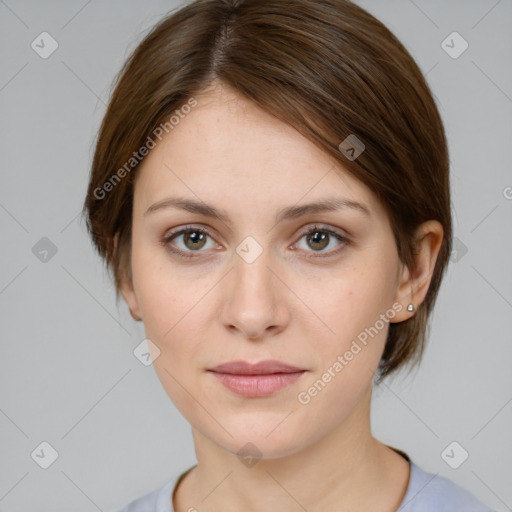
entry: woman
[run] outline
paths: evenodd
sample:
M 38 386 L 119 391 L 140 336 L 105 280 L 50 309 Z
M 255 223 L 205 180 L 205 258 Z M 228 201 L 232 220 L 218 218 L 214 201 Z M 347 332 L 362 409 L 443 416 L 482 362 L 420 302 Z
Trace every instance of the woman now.
M 84 210 L 94 244 L 112 272 L 118 299 L 121 293 L 134 319 L 143 321 L 152 363 L 169 397 L 191 425 L 198 463 L 179 477 L 119 511 L 255 511 L 490 511 L 473 496 L 447 479 L 423 471 L 404 452 L 379 442 L 370 431 L 370 408 L 373 385 L 401 369 L 418 364 L 424 347 L 427 325 L 451 251 L 451 224 L 448 153 L 443 124 L 430 91 L 415 61 L 386 27 L 363 9 L 345 0 L 196 0 L 159 22 L 137 47 L 121 71 L 99 133 Z

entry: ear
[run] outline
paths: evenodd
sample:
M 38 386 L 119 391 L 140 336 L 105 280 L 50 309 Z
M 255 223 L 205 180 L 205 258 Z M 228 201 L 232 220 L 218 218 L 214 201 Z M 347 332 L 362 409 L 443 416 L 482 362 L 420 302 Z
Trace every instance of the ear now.
M 415 233 L 415 248 L 413 255 L 415 266 L 414 270 L 409 269 L 405 264 L 402 264 L 399 274 L 399 279 L 395 297 L 395 302 L 402 304 L 402 309 L 394 317 L 393 322 L 400 322 L 406 320 L 414 315 L 414 311 L 408 311 L 407 306 L 412 303 L 415 310 L 422 303 L 428 291 L 443 238 L 444 231 L 442 226 L 437 220 L 430 220 L 421 224 L 417 229 Z
M 121 257 L 120 266 L 121 264 L 120 281 L 121 279 L 120 290 L 122 295 L 129 309 L 132 318 L 137 321 L 141 321 L 142 317 L 140 313 L 140 309 L 134 289 L 131 268 L 131 261 L 126 261 L 127 257 Z M 119 231 L 114 236 L 113 241 L 114 247 L 114 251 L 118 250 Z

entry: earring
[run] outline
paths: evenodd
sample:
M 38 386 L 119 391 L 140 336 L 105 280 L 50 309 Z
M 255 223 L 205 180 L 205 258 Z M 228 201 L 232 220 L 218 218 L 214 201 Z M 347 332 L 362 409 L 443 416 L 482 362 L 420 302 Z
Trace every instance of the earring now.
M 414 306 L 412 303 L 408 305 L 407 310 L 411 312 L 414 311 Z

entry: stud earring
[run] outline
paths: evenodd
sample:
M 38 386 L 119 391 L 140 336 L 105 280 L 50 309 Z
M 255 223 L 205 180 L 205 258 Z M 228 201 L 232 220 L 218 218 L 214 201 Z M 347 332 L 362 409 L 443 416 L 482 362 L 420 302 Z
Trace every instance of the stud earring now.
M 412 303 L 408 305 L 407 310 L 410 312 L 414 311 L 414 306 Z

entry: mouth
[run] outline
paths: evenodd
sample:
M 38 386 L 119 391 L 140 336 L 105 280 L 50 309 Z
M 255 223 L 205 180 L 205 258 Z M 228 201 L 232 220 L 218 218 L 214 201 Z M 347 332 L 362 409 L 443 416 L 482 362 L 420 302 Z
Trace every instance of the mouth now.
M 294 366 L 289 365 L 275 360 L 268 360 L 255 364 L 251 364 L 244 361 L 234 361 L 222 364 L 207 370 L 215 376 L 218 381 L 231 391 L 238 395 L 251 398 L 270 396 L 276 393 L 299 379 L 307 370 Z

